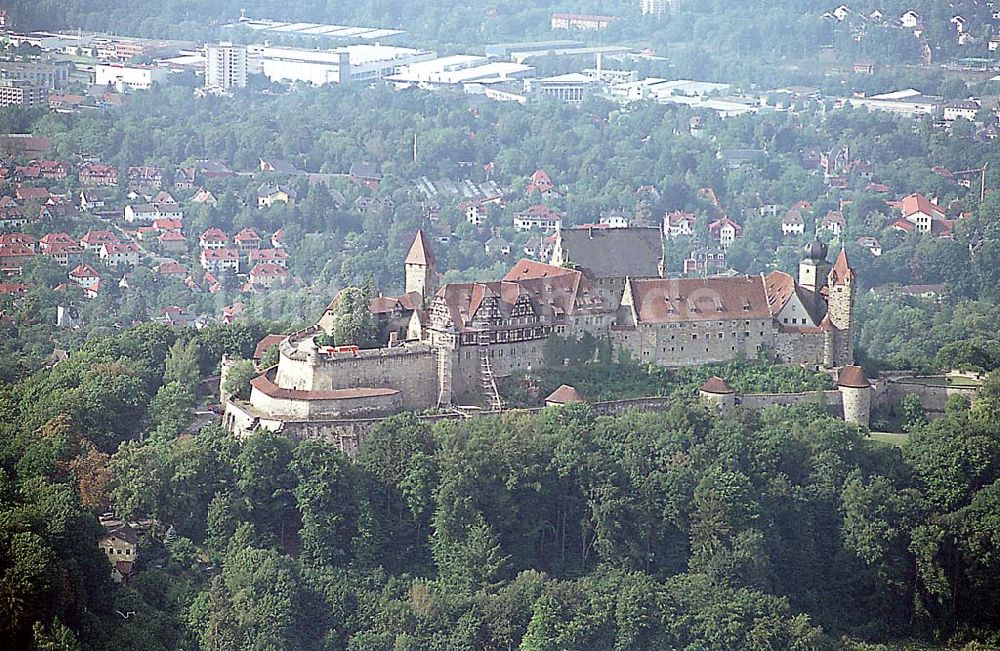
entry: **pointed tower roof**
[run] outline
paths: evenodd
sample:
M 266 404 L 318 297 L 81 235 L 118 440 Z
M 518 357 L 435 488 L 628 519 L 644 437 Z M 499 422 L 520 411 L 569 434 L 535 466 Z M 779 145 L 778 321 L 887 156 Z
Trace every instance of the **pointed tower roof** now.
M 558 405 L 574 403 L 581 403 L 585 401 L 575 388 L 569 385 L 563 384 L 545 399 L 546 405 Z
M 871 384 L 862 367 L 858 366 L 845 366 L 839 372 L 837 384 L 840 387 L 853 388 L 869 388 Z
M 830 284 L 835 285 L 842 285 L 852 281 L 854 272 L 850 265 L 847 257 L 846 250 L 842 249 L 838 256 L 830 273 Z
M 701 392 L 712 394 L 730 394 L 735 393 L 735 390 L 728 385 L 724 380 L 716 376 L 713 376 L 700 387 Z
M 429 266 L 434 266 L 436 261 L 426 241 L 422 230 L 418 230 L 405 260 L 405 264 L 411 264 Z

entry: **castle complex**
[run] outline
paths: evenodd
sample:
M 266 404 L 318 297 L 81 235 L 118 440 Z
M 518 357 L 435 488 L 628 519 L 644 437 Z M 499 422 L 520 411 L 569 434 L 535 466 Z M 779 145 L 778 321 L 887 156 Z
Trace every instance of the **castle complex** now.
M 382 416 L 401 411 L 475 404 L 497 411 L 503 406 L 496 379 L 543 366 L 543 347 L 550 336 L 577 339 L 587 333 L 627 352 L 636 361 L 670 367 L 698 365 L 767 355 L 778 362 L 837 368 L 853 365 L 854 307 L 854 273 L 843 250 L 831 266 L 826 245 L 817 241 L 806 246 L 797 279 L 783 272 L 752 276 L 664 279 L 662 243 L 658 229 L 577 229 L 561 230 L 550 264 L 521 259 L 502 279 L 494 282 L 437 285 L 437 262 L 423 233 L 418 231 L 404 263 L 406 292 L 398 297 L 374 297 L 369 305 L 383 346 L 369 350 L 319 345 L 316 337 L 334 332 L 337 297 L 315 326 L 287 337 L 279 345 L 279 363 L 253 380 L 249 403 L 228 403 L 225 424 L 243 433 L 259 427 L 278 429 L 288 426 L 320 428 L 325 420 Z

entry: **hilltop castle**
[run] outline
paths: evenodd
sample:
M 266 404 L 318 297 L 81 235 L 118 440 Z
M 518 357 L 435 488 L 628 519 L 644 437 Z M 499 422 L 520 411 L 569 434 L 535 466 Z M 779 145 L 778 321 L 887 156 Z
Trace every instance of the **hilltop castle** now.
M 373 298 L 370 305 L 383 346 L 372 351 L 319 346 L 316 336 L 333 331 L 336 297 L 315 326 L 287 337 L 279 344 L 279 363 L 253 380 L 249 404 L 229 403 L 225 424 L 235 430 L 304 428 L 314 430 L 335 419 L 382 416 L 403 410 L 418 410 L 477 402 L 495 411 L 503 407 L 496 379 L 543 365 L 543 346 L 551 335 L 577 339 L 586 333 L 608 341 L 640 362 L 676 367 L 728 361 L 766 354 L 777 361 L 835 368 L 853 365 L 855 275 L 843 250 L 831 266 L 826 245 L 816 241 L 805 247 L 797 279 L 781 271 L 759 276 L 663 279 L 662 241 L 658 229 L 580 229 L 560 231 L 551 264 L 520 259 L 502 279 L 494 282 L 437 285 L 437 262 L 422 232 L 418 231 L 404 263 L 406 294 Z

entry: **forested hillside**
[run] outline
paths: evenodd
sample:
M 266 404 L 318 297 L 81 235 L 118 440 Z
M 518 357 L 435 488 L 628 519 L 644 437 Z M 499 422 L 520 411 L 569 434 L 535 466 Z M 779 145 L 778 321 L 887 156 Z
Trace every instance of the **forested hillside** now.
M 150 325 L 93 343 L 73 359 L 0 391 L 3 514 L 0 520 L 4 635 L 16 648 L 387 649 L 864 649 L 864 643 L 904 638 L 998 643 L 1000 528 L 1000 378 L 991 377 L 974 407 L 953 399 L 945 417 L 917 428 L 902 450 L 865 439 L 858 430 L 809 406 L 719 417 L 683 397 L 669 413 L 596 418 L 583 406 L 430 425 L 409 414 L 383 422 L 371 433 L 354 463 L 324 441 L 294 442 L 266 431 L 238 443 L 215 426 L 183 435 L 187 390 L 217 353 L 244 354 L 255 333 L 231 328 L 195 335 Z M 122 516 L 152 516 L 157 523 L 140 545 L 138 571 L 126 586 L 112 589 L 94 517 L 110 505 Z

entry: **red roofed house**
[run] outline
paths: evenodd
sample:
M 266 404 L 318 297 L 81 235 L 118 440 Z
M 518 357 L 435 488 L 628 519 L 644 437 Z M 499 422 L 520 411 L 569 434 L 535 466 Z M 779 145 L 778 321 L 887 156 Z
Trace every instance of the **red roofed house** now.
M 175 230 L 165 230 L 159 235 L 158 240 L 163 251 L 177 253 L 183 253 L 187 248 L 186 240 L 182 234 Z
M 536 229 L 546 233 L 559 230 L 562 228 L 563 219 L 562 215 L 540 204 L 536 204 L 515 214 L 513 218 L 513 224 L 516 230 L 523 232 Z
M 250 285 L 255 288 L 262 288 L 269 289 L 277 285 L 283 285 L 287 281 L 288 273 L 284 267 L 279 265 L 262 263 L 257 265 L 252 268 L 249 274 Z
M 225 248 L 223 249 L 203 249 L 201 253 L 201 266 L 207 271 L 212 273 L 237 272 L 239 268 L 239 256 L 236 249 Z
M 826 230 L 830 232 L 835 236 L 839 236 L 847 226 L 846 220 L 841 212 L 837 211 L 829 211 L 822 219 L 818 228 L 821 230 Z
M 241 252 L 245 253 L 252 250 L 256 250 L 260 248 L 262 240 L 253 228 L 245 228 L 234 236 L 234 241 L 237 247 Z
M 906 232 L 915 231 L 919 233 L 925 233 L 944 234 L 950 231 L 953 223 L 946 219 L 946 212 L 923 195 L 916 193 L 907 196 L 900 201 L 892 204 L 900 210 L 901 217 L 891 225 L 894 229 Z
M 107 243 L 102 246 L 99 253 L 100 257 L 109 267 L 116 268 L 120 265 L 124 265 L 137 266 L 140 260 L 140 250 L 134 243 L 128 242 L 126 243 Z
M 113 233 L 109 231 L 89 231 L 81 238 L 80 243 L 87 252 L 98 252 L 105 243 L 120 243 L 119 238 Z
M 687 212 L 677 211 L 664 214 L 663 227 L 664 235 L 669 239 L 681 236 L 690 236 L 694 235 L 694 228 L 697 222 L 697 218 L 695 214 Z
M 153 220 L 152 224 L 152 228 L 160 233 L 168 231 L 181 232 L 183 224 L 182 220 L 174 218 L 158 218 Z
M 21 186 L 15 189 L 15 196 L 18 201 L 27 201 L 36 200 L 45 201 L 51 196 L 48 190 L 43 187 L 29 187 Z
M 279 248 L 284 248 L 284 231 L 283 226 L 276 231 L 272 235 L 270 239 L 272 248 L 278 249 Z
M 251 265 L 262 264 L 271 264 L 283 267 L 287 267 L 288 254 L 285 249 L 263 249 L 250 251 L 249 260 Z
M 259 341 L 256 346 L 252 358 L 255 363 L 259 365 L 264 355 L 273 347 L 280 344 L 288 335 L 273 334 L 269 334 Z
M 711 237 L 718 240 L 721 247 L 725 249 L 735 241 L 735 239 L 742 236 L 743 227 L 731 219 L 727 216 L 724 216 L 720 219 L 709 224 L 709 233 Z
M 48 233 L 43 236 L 39 242 L 40 249 L 44 252 L 52 245 L 61 244 L 77 244 L 77 241 L 66 233 Z
M 85 163 L 80 169 L 79 177 L 81 184 L 85 185 L 106 186 L 114 186 L 118 185 L 118 170 L 109 164 L 93 163 Z
M 531 196 L 536 190 L 543 196 L 548 196 L 555 191 L 555 187 L 547 173 L 543 170 L 539 169 L 532 174 L 529 182 L 525 190 L 525 195 Z
M 71 240 L 69 243 L 60 241 L 47 244 L 43 250 L 44 254 L 53 258 L 59 266 L 68 267 L 71 263 L 75 265 L 82 259 L 85 250 L 75 240 Z
M 25 233 L 15 232 L 13 233 L 6 233 L 0 234 L 0 245 L 13 244 L 17 244 L 28 247 L 34 250 L 36 245 L 35 237 Z
M 167 261 L 158 265 L 154 270 L 158 274 L 169 278 L 184 279 L 188 273 L 184 267 L 175 261 Z
M 0 273 L 8 273 L 13 271 L 19 274 L 25 262 L 34 258 L 36 254 L 33 249 L 22 244 L 14 243 L 0 244 Z
M 62 180 L 66 179 L 70 170 L 70 165 L 64 162 L 44 160 L 35 161 L 31 164 L 38 166 L 40 177 L 47 180 Z
M 97 296 L 100 290 L 101 282 L 101 278 L 97 271 L 89 264 L 80 264 L 67 274 L 70 280 L 83 288 L 87 298 L 93 298 Z
M 213 250 L 224 249 L 228 243 L 228 237 L 220 228 L 209 228 L 200 236 L 199 243 L 200 248 Z

